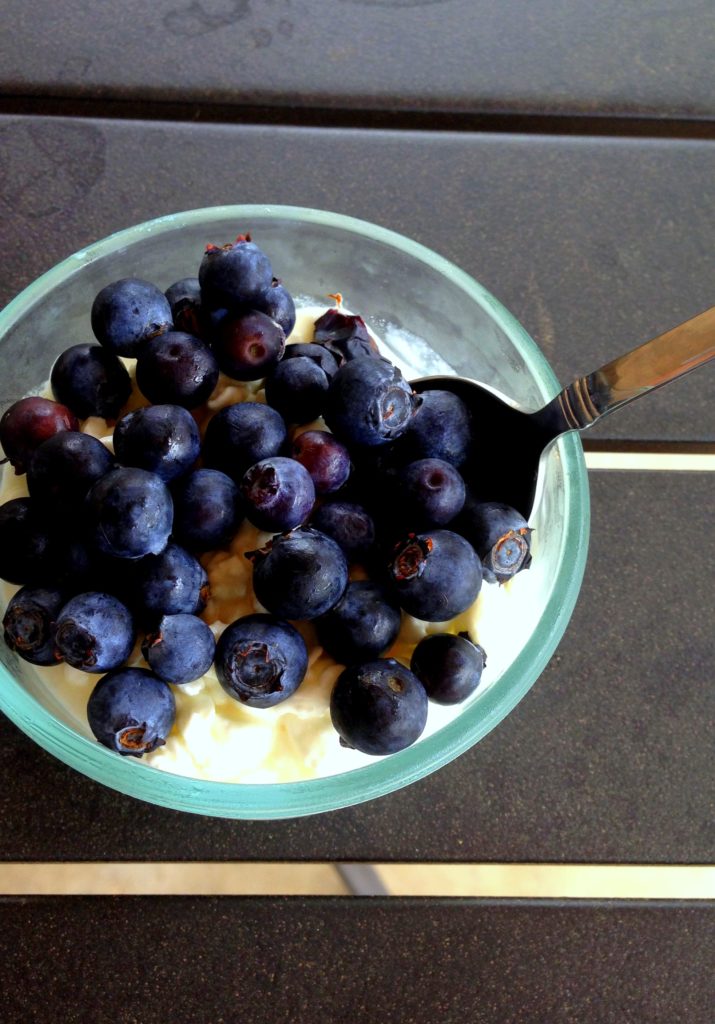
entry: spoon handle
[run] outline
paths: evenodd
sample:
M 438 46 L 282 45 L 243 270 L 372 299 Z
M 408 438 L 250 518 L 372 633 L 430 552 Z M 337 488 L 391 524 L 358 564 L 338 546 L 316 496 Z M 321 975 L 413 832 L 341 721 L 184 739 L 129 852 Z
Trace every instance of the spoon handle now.
M 605 415 L 653 390 L 690 372 L 715 357 L 715 306 L 711 308 L 610 362 L 586 376 L 578 378 L 566 387 L 545 407 L 533 415 L 551 436 L 575 429 L 583 430 Z

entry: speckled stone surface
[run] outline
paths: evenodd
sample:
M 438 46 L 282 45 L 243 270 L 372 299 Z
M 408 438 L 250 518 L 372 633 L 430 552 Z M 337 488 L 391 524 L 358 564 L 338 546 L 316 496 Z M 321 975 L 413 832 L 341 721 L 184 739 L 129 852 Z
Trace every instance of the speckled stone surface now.
M 281 203 L 331 209 L 377 222 L 430 246 L 480 280 L 517 316 L 538 342 L 564 384 L 713 304 L 712 241 L 715 230 L 715 143 L 423 133 L 210 126 L 19 118 L 0 118 L 0 302 L 4 302 L 58 260 L 113 231 L 170 212 L 223 203 Z M 606 419 L 589 437 L 715 441 L 715 364 Z
M 342 899 L 122 898 L 18 899 L 0 901 L 0 978 L 4 1024 L 55 1024 L 162 1024 L 166 1021 L 261 1024 L 289 1024 L 311 1020 L 366 1024 L 379 1020 L 388 1024 L 523 1024 L 671 1024 L 675 1019 L 693 1024 L 711 1024 L 715 991 L 712 968 L 715 910 L 712 904 L 532 903 L 515 901 Z
M 287 0 L 162 0 L 149 4 L 131 0 L 115 6 L 82 0 L 28 4 L 23 0 L 6 0 L 0 49 L 1 86 L 6 93 L 135 98 L 272 105 L 444 110 L 608 111 L 697 117 L 712 115 L 715 105 L 711 42 L 715 28 L 715 13 L 707 0 L 691 0 L 686 4 L 576 0 L 512 0 L 507 4 L 478 0 Z
M 715 565 L 712 524 L 713 474 L 592 474 L 592 542 L 584 586 L 573 619 L 553 660 L 522 703 L 475 748 L 427 779 L 371 803 L 311 818 L 279 822 L 230 822 L 196 817 L 152 807 L 102 788 L 45 754 L 4 719 L 0 719 L 0 860 L 261 860 L 530 861 L 672 863 L 712 863 L 715 859 L 715 783 L 712 772 L 712 738 L 715 725 L 713 590 L 711 573 L 695 567 Z

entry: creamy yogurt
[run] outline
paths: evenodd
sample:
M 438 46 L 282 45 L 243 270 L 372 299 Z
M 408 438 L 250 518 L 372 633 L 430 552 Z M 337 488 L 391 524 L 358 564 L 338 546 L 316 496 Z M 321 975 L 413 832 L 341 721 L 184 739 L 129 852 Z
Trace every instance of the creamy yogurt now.
M 237 783 L 281 783 L 333 775 L 376 761 L 375 757 L 342 747 L 330 719 L 329 705 L 332 688 L 344 666 L 332 659 L 318 643 L 314 628 L 309 622 L 295 623 L 308 645 L 309 665 L 306 677 L 293 695 L 272 709 L 249 708 L 228 696 L 219 684 L 213 668 L 197 681 L 172 688 L 176 701 L 176 722 L 166 744 L 141 759 L 162 770 L 194 778 Z M 486 649 L 488 661 L 476 697 L 498 678 L 514 657 L 512 598 L 523 586 L 524 573 L 502 586 L 484 584 L 474 605 L 449 623 L 426 623 L 403 613 L 398 641 L 382 656 L 395 658 L 408 666 L 414 646 L 428 633 L 466 631 Z M 227 625 L 243 615 L 265 611 L 252 592 L 252 566 L 244 554 L 263 545 L 271 537 L 245 521 L 229 547 L 200 556 L 210 578 L 211 596 L 202 616 L 218 638 Z M 82 734 L 93 739 L 86 715 L 87 700 L 100 676 L 81 672 L 65 664 L 51 667 L 28 666 L 36 680 L 38 697 L 45 691 L 61 712 L 61 718 Z M 216 410 L 242 400 L 264 401 L 261 382 L 239 383 L 222 376 L 199 419 L 202 429 Z M 433 351 L 426 366 L 420 351 L 387 333 L 388 345 L 379 342 L 384 353 L 410 377 L 435 373 Z M 297 321 L 288 343 L 301 343 L 313 340 L 313 323 L 327 307 L 304 304 L 297 312 Z M 6 467 L 0 487 L 0 502 L 27 495 L 26 478 Z M 424 736 L 434 733 L 459 713 L 459 708 L 431 704 Z M 112 449 L 111 426 L 102 418 L 92 417 L 82 423 L 81 429 L 99 438 Z M 135 386 L 125 411 L 149 404 Z M 130 663 L 147 668 L 137 643 Z M 19 587 L 3 584 L 5 603 Z M 296 429 L 294 433 L 325 425 L 321 420 Z M 124 360 L 133 378 L 135 360 Z M 353 579 L 361 575 L 359 567 L 352 572 Z M 52 398 L 49 387 L 42 393 Z

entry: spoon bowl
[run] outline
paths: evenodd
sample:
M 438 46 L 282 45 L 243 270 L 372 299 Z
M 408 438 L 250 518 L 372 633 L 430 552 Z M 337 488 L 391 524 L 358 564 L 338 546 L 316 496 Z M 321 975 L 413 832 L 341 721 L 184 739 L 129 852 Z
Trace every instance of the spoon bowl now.
M 411 381 L 415 391 L 444 390 L 457 394 L 470 411 L 475 445 L 474 464 L 468 471 L 468 483 L 478 497 L 488 500 L 496 497 L 515 508 L 528 519 L 533 509 L 542 454 L 558 436 L 570 431 L 587 429 L 600 419 L 634 400 L 687 374 L 715 357 L 715 306 L 652 339 L 585 376 L 578 378 L 564 388 L 546 406 L 527 414 L 499 396 L 489 387 L 464 377 L 432 376 Z

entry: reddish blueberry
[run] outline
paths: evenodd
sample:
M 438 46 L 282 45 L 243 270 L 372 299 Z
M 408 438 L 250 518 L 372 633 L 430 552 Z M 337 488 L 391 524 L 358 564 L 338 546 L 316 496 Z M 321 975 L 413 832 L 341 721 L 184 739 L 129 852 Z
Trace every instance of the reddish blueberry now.
M 64 405 L 49 399 L 33 396 L 21 399 L 10 406 L 4 413 L 0 421 L 0 441 L 5 455 L 18 474 L 25 472 L 31 455 L 43 442 L 56 433 L 68 430 L 79 430 L 79 423 L 74 413 Z

